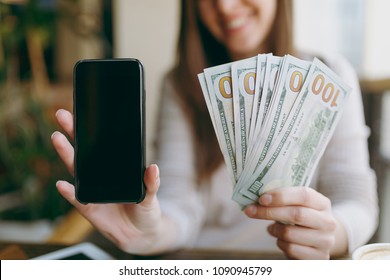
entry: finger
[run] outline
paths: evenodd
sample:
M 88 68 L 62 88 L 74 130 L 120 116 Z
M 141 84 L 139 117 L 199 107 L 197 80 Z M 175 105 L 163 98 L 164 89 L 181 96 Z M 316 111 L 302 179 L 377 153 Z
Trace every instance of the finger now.
M 61 133 L 57 131 L 53 133 L 51 137 L 52 143 L 54 147 L 70 173 L 73 177 L 74 173 L 74 151 L 73 147 L 65 136 Z
M 258 201 L 260 205 L 269 206 L 285 206 L 292 205 L 303 206 L 314 209 L 319 210 L 327 210 L 331 208 L 331 203 L 329 199 L 315 190 L 311 188 L 305 187 L 286 187 L 272 190 L 264 194 L 260 197 Z
M 144 175 L 144 182 L 146 186 L 146 196 L 143 202 L 143 204 L 147 205 L 152 203 L 156 196 L 156 194 L 159 188 L 160 184 L 159 167 L 155 164 L 153 164 L 146 168 Z
M 286 242 L 282 240 L 278 239 L 277 242 L 277 246 L 289 257 L 293 259 L 297 259 L 310 260 L 310 259 L 315 260 L 329 259 L 330 257 L 330 252 L 318 250 L 315 248 L 307 246 L 303 246 L 298 244 Z
M 56 118 L 58 123 L 70 137 L 72 140 L 73 142 L 74 138 L 74 130 L 73 115 L 68 111 L 63 109 L 59 109 L 56 113 Z
M 248 217 L 266 220 L 271 220 L 280 222 L 288 224 L 304 226 L 309 228 L 318 229 L 323 229 L 327 224 L 330 220 L 326 212 L 323 212 L 310 208 L 298 206 L 272 207 L 266 207 L 258 205 L 250 205 L 243 211 Z
M 70 203 L 82 213 L 87 206 L 78 202 L 75 196 L 75 188 L 73 185 L 66 181 L 57 181 L 56 186 L 59 193 Z
M 329 234 L 326 232 L 320 232 L 316 230 L 304 227 L 293 225 L 288 225 L 276 222 L 276 223 L 270 225 L 267 229 L 270 234 L 278 239 L 282 240 L 289 243 L 293 243 L 304 246 L 307 246 L 320 249 L 324 249 L 329 250 L 334 244 L 334 234 Z

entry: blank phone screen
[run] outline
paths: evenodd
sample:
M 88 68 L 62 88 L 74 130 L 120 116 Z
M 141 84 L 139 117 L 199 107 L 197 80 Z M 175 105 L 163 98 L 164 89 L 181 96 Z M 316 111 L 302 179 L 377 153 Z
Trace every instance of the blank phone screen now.
M 143 77 L 142 65 L 136 60 L 83 60 L 76 64 L 74 72 L 74 102 L 75 124 L 75 162 L 76 196 L 78 200 L 85 203 L 134 202 L 139 202 L 144 194 L 143 183 L 144 161 L 144 126 L 143 122 L 144 108 Z

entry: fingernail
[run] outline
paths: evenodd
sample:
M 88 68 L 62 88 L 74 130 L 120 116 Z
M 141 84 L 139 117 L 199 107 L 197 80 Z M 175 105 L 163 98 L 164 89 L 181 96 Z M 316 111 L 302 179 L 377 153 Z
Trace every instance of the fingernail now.
M 55 114 L 55 115 L 57 118 L 60 113 L 61 113 L 62 109 L 58 109 Z
M 156 174 L 155 179 L 156 185 L 158 183 L 160 178 L 159 177 L 159 169 L 157 165 L 155 164 L 153 164 L 156 170 Z
M 58 133 L 58 131 L 56 131 L 52 133 L 51 138 L 52 140 L 54 136 L 56 136 L 54 135 Z
M 249 205 L 245 210 L 246 214 L 250 216 L 255 216 L 257 212 L 257 207 L 254 205 Z
M 269 205 L 272 203 L 272 195 L 268 194 L 264 194 L 260 196 L 259 200 L 258 200 L 260 205 L 268 206 Z

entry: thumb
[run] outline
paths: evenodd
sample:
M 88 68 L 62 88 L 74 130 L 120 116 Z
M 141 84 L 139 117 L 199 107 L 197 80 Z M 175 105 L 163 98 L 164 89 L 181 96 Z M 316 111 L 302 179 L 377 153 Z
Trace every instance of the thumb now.
M 59 193 L 70 203 L 82 213 L 83 213 L 83 209 L 85 209 L 89 206 L 88 205 L 84 205 L 77 201 L 76 197 L 75 196 L 75 187 L 71 184 L 69 182 L 60 180 L 61 181 L 57 181 L 56 186 Z
M 146 186 L 146 195 L 144 200 L 143 203 L 147 204 L 152 203 L 155 197 L 160 185 L 160 181 L 159 170 L 158 166 L 156 164 L 152 164 L 146 168 L 144 175 L 144 182 Z

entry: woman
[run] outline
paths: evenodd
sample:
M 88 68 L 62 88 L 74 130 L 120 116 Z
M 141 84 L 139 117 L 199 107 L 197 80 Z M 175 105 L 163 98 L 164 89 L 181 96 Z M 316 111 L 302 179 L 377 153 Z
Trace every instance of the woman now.
M 291 3 L 287 0 L 183 0 L 177 65 L 168 76 L 163 87 L 157 157 L 161 172 L 161 189 L 160 184 L 160 172 L 156 164 L 147 168 L 144 179 L 147 189 L 146 199 L 138 205 L 81 205 L 75 200 L 73 184 L 62 181 L 57 182 L 58 191 L 69 201 L 100 231 L 122 249 L 128 252 L 140 254 L 153 254 L 186 246 L 266 250 L 275 250 L 277 245 L 289 258 L 304 259 L 325 259 L 345 253 L 368 241 L 376 228 L 377 218 L 377 203 L 375 177 L 368 164 L 367 140 L 368 134 L 365 126 L 358 83 L 353 71 L 343 60 L 329 58 L 324 61 L 354 88 L 343 115 L 313 177 L 310 188 L 288 187 L 273 190 L 260 197 L 258 203 L 247 207 L 241 212 L 231 198 L 231 183 L 218 146 L 210 119 L 196 75 L 207 67 L 256 55 L 257 53 L 296 54 L 292 48 L 291 29 Z M 69 170 L 73 173 L 73 148 L 62 133 L 55 132 L 52 137 L 53 144 Z M 57 113 L 57 120 L 68 135 L 73 136 L 72 114 L 60 109 Z

